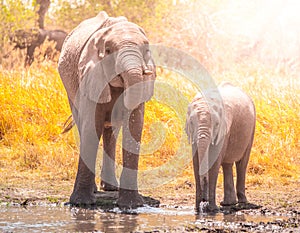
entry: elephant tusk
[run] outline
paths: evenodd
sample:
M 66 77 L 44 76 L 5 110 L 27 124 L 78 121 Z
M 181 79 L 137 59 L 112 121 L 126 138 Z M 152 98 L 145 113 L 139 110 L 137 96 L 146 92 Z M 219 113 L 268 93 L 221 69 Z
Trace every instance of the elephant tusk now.
M 146 67 L 144 67 L 143 72 L 144 75 L 152 75 L 153 73 L 153 71 L 152 71 Z

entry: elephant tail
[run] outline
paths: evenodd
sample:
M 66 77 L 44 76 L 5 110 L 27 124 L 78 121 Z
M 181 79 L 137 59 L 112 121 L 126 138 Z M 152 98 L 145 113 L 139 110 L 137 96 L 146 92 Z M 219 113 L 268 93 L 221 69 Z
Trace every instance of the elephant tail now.
M 70 115 L 65 122 L 63 128 L 64 128 L 62 133 L 60 134 L 64 134 L 70 131 L 75 124 L 75 122 L 72 116 L 73 115 Z

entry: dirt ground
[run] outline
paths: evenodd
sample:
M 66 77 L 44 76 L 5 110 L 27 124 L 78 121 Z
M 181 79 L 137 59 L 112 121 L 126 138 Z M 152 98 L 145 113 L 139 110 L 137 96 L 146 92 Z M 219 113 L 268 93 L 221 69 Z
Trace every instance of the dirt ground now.
M 237 221 L 233 224 L 224 223 L 214 223 L 208 219 L 200 217 L 200 223 L 191 224 L 171 229 L 167 227 L 164 229 L 159 228 L 149 232 L 217 232 L 221 233 L 226 232 L 272 232 L 273 226 L 276 229 L 282 229 L 274 232 L 299 232 L 300 224 L 300 182 L 295 182 L 288 185 L 264 186 L 247 187 L 246 193 L 248 197 L 248 202 L 261 206 L 257 209 L 239 210 L 244 214 L 262 216 L 278 216 L 279 220 L 258 223 L 252 222 Z M 36 173 L 24 174 L 26 173 L 16 173 L 0 178 L 0 203 L 2 206 L 19 205 L 24 206 L 29 205 L 52 204 L 62 205 L 66 203 L 72 191 L 73 185 L 73 180 L 67 180 L 63 181 L 50 174 L 47 176 Z M 195 189 L 193 181 L 185 178 L 180 178 L 175 181 L 151 190 L 139 190 L 147 205 L 164 208 L 179 208 L 183 207 L 193 208 Z M 117 192 L 97 192 L 97 208 L 109 210 L 114 208 L 118 194 Z M 219 203 L 223 197 L 223 189 L 221 184 L 218 184 L 217 191 L 217 202 Z M 262 229 L 268 229 L 272 231 L 262 231 Z M 223 210 L 225 217 L 227 213 Z M 285 218 L 280 220 L 281 217 Z

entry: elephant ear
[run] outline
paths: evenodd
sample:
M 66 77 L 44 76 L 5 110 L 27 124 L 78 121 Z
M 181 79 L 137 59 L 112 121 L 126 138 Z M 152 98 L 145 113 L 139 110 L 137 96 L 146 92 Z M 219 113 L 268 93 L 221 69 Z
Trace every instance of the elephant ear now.
M 185 126 L 185 131 L 187 135 L 188 139 L 189 144 L 190 143 L 193 143 L 194 139 L 193 137 L 194 133 L 194 129 L 192 119 L 193 118 L 192 115 L 193 113 L 191 103 L 188 107 Z
M 198 93 L 194 98 L 190 104 L 188 106 L 186 121 L 185 130 L 188 137 L 188 139 L 189 143 L 194 145 L 198 140 L 198 135 L 197 135 L 199 120 L 198 116 L 201 110 L 199 107 L 198 103 L 203 99 L 200 93 Z
M 107 103 L 111 101 L 111 93 L 109 83 L 117 74 L 115 70 L 115 65 L 114 56 L 105 56 L 105 42 L 106 36 L 108 36 L 114 25 L 114 24 L 128 20 L 123 16 L 115 18 L 110 16 L 103 25 L 101 29 L 97 30 L 90 38 L 82 50 L 78 65 L 80 84 L 80 91 L 85 95 L 91 100 L 98 103 Z
M 210 113 L 212 121 L 212 143 L 213 145 L 217 145 L 224 140 L 225 136 L 227 133 L 227 128 L 225 114 L 225 107 L 224 107 L 222 99 L 217 90 L 213 90 L 209 95 L 207 99 L 210 111 Z
M 75 103 L 75 99 L 79 86 L 79 75 L 78 64 L 80 57 L 82 51 L 85 45 L 92 35 L 103 26 L 109 17 L 103 10 L 95 17 L 86 20 L 80 23 L 66 38 L 63 45 L 58 64 L 58 70 L 70 100 L 77 108 L 79 106 Z

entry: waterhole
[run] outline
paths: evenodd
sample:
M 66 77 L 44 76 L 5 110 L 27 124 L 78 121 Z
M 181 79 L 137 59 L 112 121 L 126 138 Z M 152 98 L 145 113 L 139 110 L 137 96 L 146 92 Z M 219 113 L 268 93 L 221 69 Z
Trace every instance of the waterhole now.
M 297 232 L 299 224 L 299 220 L 296 216 L 267 215 L 263 214 L 258 210 L 246 213 L 238 212 L 231 214 L 220 213 L 213 215 L 196 215 L 192 207 L 168 207 L 160 208 L 147 206 L 123 213 L 119 208 L 114 208 L 109 210 L 93 209 L 86 209 L 61 205 L 33 206 L 10 206 L 2 205 L 0 208 L 0 231 L 3 232 L 183 232 L 187 231 L 200 232 L 240 232 L 241 230 L 245 232 L 259 232 L 263 229 L 267 232 L 281 232 L 286 230 L 286 232 Z

